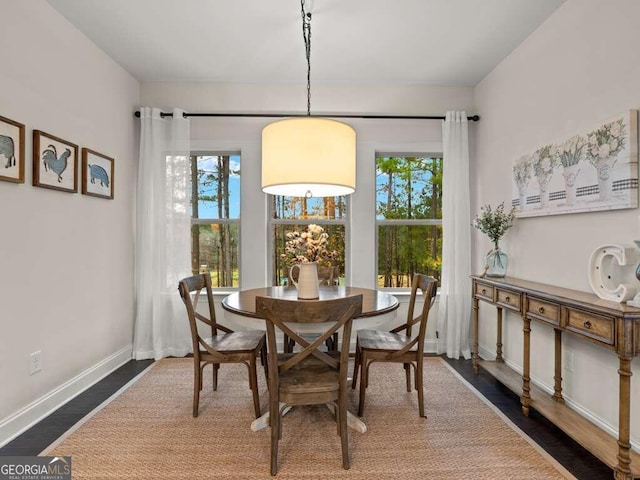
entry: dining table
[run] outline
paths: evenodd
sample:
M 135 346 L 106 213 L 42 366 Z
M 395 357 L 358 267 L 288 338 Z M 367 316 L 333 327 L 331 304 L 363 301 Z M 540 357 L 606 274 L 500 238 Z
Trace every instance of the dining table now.
M 363 295 L 362 313 L 353 319 L 352 333 L 362 328 L 374 328 L 395 318 L 395 313 L 399 306 L 398 298 L 387 292 L 368 288 L 345 286 L 319 286 L 319 300 L 331 300 L 356 295 Z M 270 286 L 237 291 L 225 297 L 222 301 L 222 306 L 226 314 L 230 315 L 236 323 L 240 323 L 249 328 L 259 328 L 266 329 L 265 320 L 256 313 L 255 302 L 257 296 L 290 300 L 303 302 L 309 300 L 298 300 L 296 286 Z M 366 432 L 366 424 L 354 414 L 347 412 L 347 422 L 350 427 L 362 433 Z M 269 425 L 269 411 L 251 423 L 251 431 L 257 431 Z M 317 332 L 319 324 L 299 323 L 294 326 L 299 333 L 312 332 Z

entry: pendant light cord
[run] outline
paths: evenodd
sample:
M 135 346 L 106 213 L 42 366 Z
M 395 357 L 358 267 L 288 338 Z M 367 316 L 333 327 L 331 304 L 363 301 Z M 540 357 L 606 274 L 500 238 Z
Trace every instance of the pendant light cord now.
M 311 102 L 311 88 L 310 84 L 311 72 L 311 19 L 312 15 L 311 12 L 305 12 L 305 0 L 301 0 L 302 29 L 305 46 L 305 51 L 307 63 L 307 116 L 311 116 L 310 110 Z

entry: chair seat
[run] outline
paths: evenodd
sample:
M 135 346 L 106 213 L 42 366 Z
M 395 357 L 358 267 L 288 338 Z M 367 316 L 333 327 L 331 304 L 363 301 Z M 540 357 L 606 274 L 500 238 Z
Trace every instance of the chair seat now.
M 215 336 L 207 340 L 207 344 L 217 351 L 223 354 L 229 352 L 237 353 L 242 352 L 251 352 L 257 349 L 260 345 L 264 337 L 264 331 L 260 330 L 253 330 L 251 331 L 242 331 L 224 334 Z
M 370 350 L 374 350 L 395 351 L 400 350 L 411 341 L 411 338 L 405 335 L 384 331 L 363 329 L 357 331 L 357 338 L 360 348 Z M 415 351 L 415 347 L 411 349 Z
M 303 393 L 307 394 L 314 393 L 337 392 L 339 389 L 339 371 L 332 368 L 320 360 L 313 357 L 305 359 L 298 364 L 287 370 L 280 373 L 279 382 L 281 392 L 286 393 Z M 292 356 L 286 354 L 284 355 L 278 355 L 280 361 Z

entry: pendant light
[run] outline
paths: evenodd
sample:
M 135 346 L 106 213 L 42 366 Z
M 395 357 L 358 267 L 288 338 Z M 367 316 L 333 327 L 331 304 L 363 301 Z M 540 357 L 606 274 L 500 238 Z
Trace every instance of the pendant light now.
M 305 0 L 301 0 L 302 22 L 307 64 L 307 116 L 280 120 L 267 125 L 262 132 L 262 191 L 269 194 L 302 197 L 320 197 L 346 195 L 355 192 L 356 168 L 356 137 L 355 130 L 347 124 L 327 118 L 311 116 L 310 60 L 311 48 L 311 13 Z

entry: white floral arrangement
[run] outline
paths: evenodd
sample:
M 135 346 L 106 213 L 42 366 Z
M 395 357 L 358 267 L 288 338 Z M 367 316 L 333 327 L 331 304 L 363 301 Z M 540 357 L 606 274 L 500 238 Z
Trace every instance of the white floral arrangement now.
M 329 235 L 325 232 L 323 227 L 315 224 L 311 224 L 304 228 L 302 232 L 294 231 L 286 233 L 287 240 L 285 244 L 285 253 L 281 254 L 281 258 L 290 264 L 313 262 L 318 262 L 330 265 L 330 260 L 336 258 L 338 254 L 336 250 L 330 251 L 325 247 L 327 247 Z
M 576 165 L 584 158 L 585 152 L 585 146 L 587 146 L 587 142 L 585 138 L 579 135 L 575 135 L 558 146 L 556 148 L 556 159 L 564 168 Z
M 485 205 L 481 207 L 481 212 L 474 220 L 473 226 L 488 236 L 491 241 L 494 245 L 496 251 L 499 247 L 499 242 L 509 228 L 513 226 L 515 222 L 515 208 L 511 207 L 507 212 L 503 201 L 494 209 L 489 205 Z
M 535 174 L 538 178 L 545 178 L 551 176 L 554 170 L 557 165 L 555 157 L 553 153 L 554 148 L 553 145 L 547 145 L 535 151 L 532 162 L 533 167 Z
M 513 173 L 514 179 L 516 183 L 519 187 L 525 187 L 532 175 L 532 155 L 524 155 L 513 165 Z
M 608 159 L 610 157 L 615 157 L 625 146 L 625 137 L 626 133 L 623 119 L 619 119 L 613 122 L 605 124 L 596 130 L 587 135 L 588 142 L 587 155 L 590 161 L 594 165 L 600 161 Z

